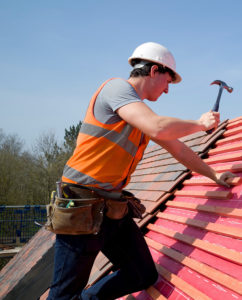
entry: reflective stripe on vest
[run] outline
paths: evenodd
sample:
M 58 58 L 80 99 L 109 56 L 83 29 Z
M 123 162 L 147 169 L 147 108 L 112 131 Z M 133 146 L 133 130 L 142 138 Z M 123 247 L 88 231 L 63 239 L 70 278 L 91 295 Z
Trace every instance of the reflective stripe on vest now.
M 138 149 L 138 147 L 134 145 L 131 141 L 128 140 L 128 138 L 133 129 L 132 125 L 126 124 L 121 133 L 119 133 L 115 131 L 111 131 L 101 127 L 94 125 L 86 123 L 83 123 L 79 132 L 84 133 L 97 138 L 104 137 L 109 140 L 117 144 L 130 154 L 133 156 L 135 155 Z
M 79 184 L 88 185 L 96 185 L 104 189 L 110 190 L 113 189 L 113 186 L 111 185 L 112 184 L 99 182 L 93 178 L 74 169 L 66 165 L 64 168 L 64 176 L 68 178 L 72 178 L 72 180 Z

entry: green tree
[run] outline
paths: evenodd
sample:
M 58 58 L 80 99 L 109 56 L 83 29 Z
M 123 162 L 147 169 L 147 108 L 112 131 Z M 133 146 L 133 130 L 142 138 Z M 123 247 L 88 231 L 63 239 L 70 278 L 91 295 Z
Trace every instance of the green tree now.
M 69 129 L 65 129 L 64 142 L 64 146 L 67 153 L 72 153 L 76 145 L 76 140 L 82 124 L 81 120 L 76 126 L 70 126 Z
M 23 150 L 24 142 L 16 135 L 6 135 L 0 128 L 0 205 L 14 205 L 37 204 L 48 204 L 52 190 L 56 189 L 56 181 L 60 180 L 65 163 L 69 158 L 75 147 L 78 134 L 82 123 L 80 121 L 77 125 L 70 126 L 69 129 L 65 129 L 64 142 L 58 142 L 54 133 L 50 132 L 40 135 L 36 141 L 31 152 Z
M 17 135 L 5 135 L 1 129 L 0 134 L 0 175 L 1 173 L 0 180 L 0 205 L 7 204 L 15 204 L 18 192 L 19 182 L 21 177 L 20 175 L 22 172 L 22 166 L 21 159 L 23 143 Z
M 55 183 L 60 179 L 66 160 L 65 154 L 63 150 L 63 145 L 59 144 L 54 134 L 50 132 L 49 133 L 43 134 L 37 140 L 33 150 L 34 151 L 35 163 L 36 167 L 32 175 L 32 179 L 36 182 L 37 186 L 36 186 L 38 193 L 39 197 L 42 201 L 42 204 L 49 202 L 51 191 L 55 189 Z

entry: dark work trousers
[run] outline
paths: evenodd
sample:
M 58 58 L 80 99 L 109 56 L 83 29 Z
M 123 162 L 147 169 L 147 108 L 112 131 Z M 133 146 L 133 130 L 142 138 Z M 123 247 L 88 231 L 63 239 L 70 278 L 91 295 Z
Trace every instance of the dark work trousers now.
M 140 230 L 131 217 L 127 216 L 120 220 L 113 220 L 105 217 L 100 231 L 97 235 L 56 235 L 55 254 L 54 279 L 49 293 L 48 300 L 68 300 L 72 299 L 91 300 L 107 300 L 116 299 L 122 296 L 147 288 L 157 280 L 158 275 L 152 258 L 146 243 Z M 88 289 L 84 289 L 88 281 L 91 269 L 95 259 L 100 250 L 113 264 L 116 271 L 104 277 Z

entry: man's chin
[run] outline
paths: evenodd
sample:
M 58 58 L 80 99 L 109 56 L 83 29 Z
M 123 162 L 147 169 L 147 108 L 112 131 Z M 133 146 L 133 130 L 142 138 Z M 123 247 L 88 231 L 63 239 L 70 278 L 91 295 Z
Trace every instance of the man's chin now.
M 154 102 L 156 102 L 160 96 L 156 97 L 152 97 L 151 99 L 151 97 L 148 99 L 147 100 Z

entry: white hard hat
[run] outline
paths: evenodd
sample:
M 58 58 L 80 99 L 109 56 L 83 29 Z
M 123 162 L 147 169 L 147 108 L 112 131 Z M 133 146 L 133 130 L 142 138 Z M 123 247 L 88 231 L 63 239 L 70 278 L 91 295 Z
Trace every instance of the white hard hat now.
M 161 45 L 157 43 L 152 42 L 149 42 L 142 44 L 135 49 L 132 55 L 128 60 L 133 67 L 132 63 L 133 59 L 139 59 L 143 61 L 145 61 L 157 63 L 166 67 L 170 69 L 174 72 L 175 76 L 175 79 L 171 82 L 173 83 L 177 83 L 181 81 L 182 79 L 180 75 L 176 72 L 176 65 L 175 60 L 172 54 L 168 49 Z M 141 67 L 142 65 L 138 66 Z

